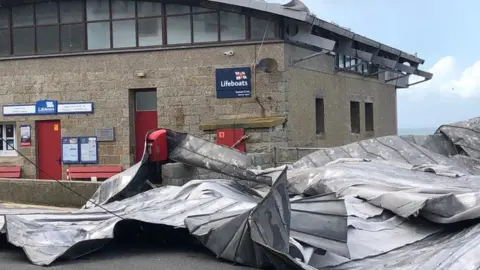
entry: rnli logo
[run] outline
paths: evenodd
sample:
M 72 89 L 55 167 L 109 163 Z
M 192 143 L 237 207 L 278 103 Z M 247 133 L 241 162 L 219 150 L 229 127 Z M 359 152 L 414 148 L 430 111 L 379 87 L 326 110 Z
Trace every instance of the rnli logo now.
M 242 80 L 247 80 L 247 77 L 246 72 L 240 71 L 236 71 L 235 73 L 236 79 L 237 81 Z

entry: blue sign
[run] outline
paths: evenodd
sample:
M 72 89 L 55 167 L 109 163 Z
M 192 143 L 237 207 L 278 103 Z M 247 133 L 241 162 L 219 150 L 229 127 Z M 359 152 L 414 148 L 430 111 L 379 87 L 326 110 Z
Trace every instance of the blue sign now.
M 216 69 L 216 88 L 217 98 L 247 98 L 252 96 L 251 73 L 251 67 L 237 67 L 239 68 L 234 68 Z
M 41 115 L 46 115 L 57 114 L 57 101 L 53 100 L 40 100 L 36 102 L 36 114 Z

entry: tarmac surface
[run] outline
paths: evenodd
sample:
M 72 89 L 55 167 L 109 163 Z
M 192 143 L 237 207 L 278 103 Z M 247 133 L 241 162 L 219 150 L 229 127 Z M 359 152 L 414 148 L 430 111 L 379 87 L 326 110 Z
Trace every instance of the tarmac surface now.
M 7 242 L 5 235 L 0 236 L 0 270 L 21 270 L 44 269 L 60 270 L 101 269 L 134 270 L 214 270 L 218 269 L 233 270 L 255 270 L 255 269 L 237 265 L 217 259 L 211 252 L 200 245 L 191 237 L 183 231 L 173 230 L 166 228 L 153 231 L 147 228 L 140 235 L 138 231 L 133 235 L 130 233 L 126 234 L 131 228 L 122 228 L 117 232 L 118 236 L 102 249 L 77 259 L 65 261 L 60 260 L 55 262 L 49 267 L 41 267 L 33 265 L 28 259 L 22 249 L 15 247 Z
M 219 261 L 211 254 L 204 250 L 169 248 L 145 248 L 140 246 L 111 245 L 103 249 L 94 253 L 78 259 L 69 261 L 60 261 L 55 263 L 50 267 L 41 267 L 32 265 L 21 249 L 11 247 L 3 247 L 0 251 L 0 269 L 17 270 L 49 269 L 56 270 L 64 269 L 69 270 L 92 269 L 107 269 L 130 270 L 136 269 L 141 270 L 159 269 L 164 270 L 213 270 L 217 269 L 234 270 L 254 270 L 251 268 L 234 265 L 228 262 Z

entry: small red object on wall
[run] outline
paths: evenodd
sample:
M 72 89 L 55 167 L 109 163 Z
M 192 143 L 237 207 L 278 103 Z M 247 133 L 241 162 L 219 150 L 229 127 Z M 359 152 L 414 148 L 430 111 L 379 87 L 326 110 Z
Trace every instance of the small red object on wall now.
M 243 128 L 237 128 L 235 129 L 218 129 L 217 132 L 217 144 L 222 145 L 229 147 L 236 146 L 232 148 L 234 148 L 242 152 L 246 152 L 246 146 L 245 137 L 244 139 L 245 132 Z
M 150 161 L 153 162 L 166 162 L 168 159 L 168 151 L 167 146 L 168 148 L 167 137 L 167 131 L 164 129 L 157 129 L 159 130 L 152 131 L 148 136 L 147 147 L 148 152 L 149 150 L 150 157 Z

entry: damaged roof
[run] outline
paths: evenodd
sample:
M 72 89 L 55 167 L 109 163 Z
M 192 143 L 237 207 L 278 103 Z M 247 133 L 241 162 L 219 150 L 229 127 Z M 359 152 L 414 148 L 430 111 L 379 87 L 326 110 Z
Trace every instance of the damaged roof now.
M 478 155 L 480 148 L 480 122 L 478 118 L 443 126 L 430 136 L 391 136 L 361 141 L 340 147 L 324 149 L 304 157 L 292 165 L 260 170 L 242 153 L 193 136 L 168 130 L 168 146 L 169 158 L 174 161 L 222 173 L 237 180 L 210 179 L 192 181 L 181 187 L 163 186 L 145 191 L 149 157 L 146 151 L 141 162 L 122 173 L 107 180 L 83 208 L 75 211 L 56 211 L 9 209 L 0 213 L 5 219 L 1 232 L 6 234 L 10 243 L 23 249 L 32 264 L 46 266 L 54 264 L 60 259 L 77 258 L 101 248 L 115 237 L 114 229 L 125 220 L 133 220 L 154 225 L 186 230 L 217 257 L 231 262 L 260 269 L 271 267 L 278 269 L 476 269 L 480 267 L 480 226 L 477 221 L 480 215 L 480 180 Z M 253 187 L 245 186 L 242 181 L 254 183 Z

